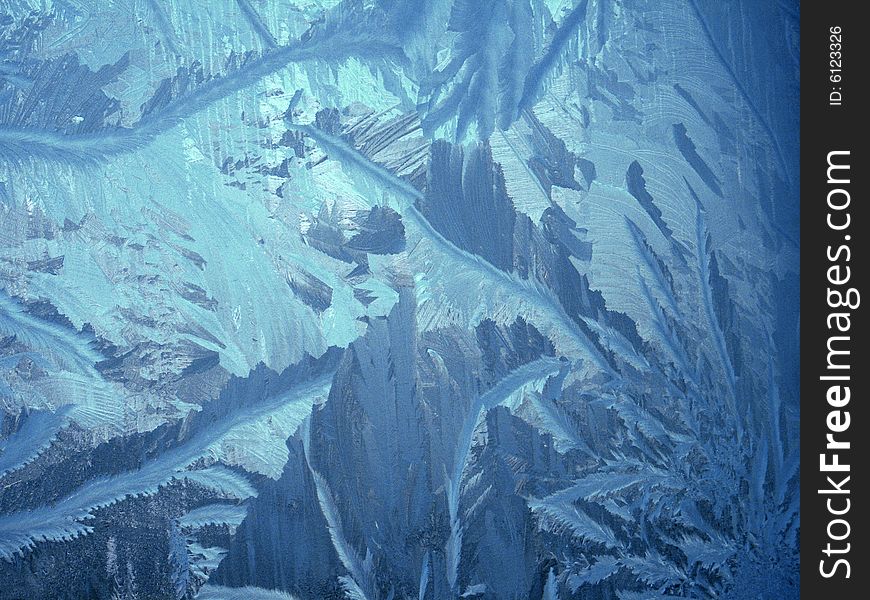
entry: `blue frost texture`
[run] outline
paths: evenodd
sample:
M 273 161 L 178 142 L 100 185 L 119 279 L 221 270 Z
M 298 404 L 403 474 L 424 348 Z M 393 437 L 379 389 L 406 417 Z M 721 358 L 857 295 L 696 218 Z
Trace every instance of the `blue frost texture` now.
M 16 0 L 0 3 L 0 600 L 90 599 L 101 600 L 500 600 L 797 599 L 799 586 L 799 414 L 798 3 L 791 0 L 155 0 L 118 2 Z

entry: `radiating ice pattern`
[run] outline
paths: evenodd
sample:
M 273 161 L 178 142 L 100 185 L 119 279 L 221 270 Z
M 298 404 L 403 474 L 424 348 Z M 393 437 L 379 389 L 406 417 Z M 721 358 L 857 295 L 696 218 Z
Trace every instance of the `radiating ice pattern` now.
M 639 600 L 651 598 L 797 599 L 798 473 L 798 3 L 740 0 L 4 0 L 0 10 L 0 599 L 526 599 Z

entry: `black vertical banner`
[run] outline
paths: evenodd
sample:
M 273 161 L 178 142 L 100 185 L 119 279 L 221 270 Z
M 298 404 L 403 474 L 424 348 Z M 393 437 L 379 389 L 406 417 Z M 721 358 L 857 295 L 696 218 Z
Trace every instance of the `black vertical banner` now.
M 864 241 L 870 222 L 865 206 L 868 176 L 867 141 L 864 114 L 868 109 L 866 87 L 868 61 L 865 25 L 859 15 L 863 3 L 835 2 L 803 2 L 801 14 L 801 505 L 801 586 L 803 598 L 835 598 L 845 600 L 866 598 L 870 579 L 867 549 L 870 540 L 866 527 L 868 476 L 866 465 L 870 433 L 866 404 L 870 365 L 862 293 L 867 258 Z

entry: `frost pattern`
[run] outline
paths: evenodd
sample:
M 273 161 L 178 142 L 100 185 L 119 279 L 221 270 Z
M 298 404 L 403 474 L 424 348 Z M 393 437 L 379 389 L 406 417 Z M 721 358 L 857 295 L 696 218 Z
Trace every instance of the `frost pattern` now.
M 149 0 L 137 3 L 6 3 L 0 23 L 0 535 L 0 599 L 56 597 L 210 599 L 496 599 L 797 598 L 799 499 L 797 108 L 785 102 L 797 92 L 797 10 L 790 2 L 683 0 L 436 0 L 427 2 L 382 0 Z

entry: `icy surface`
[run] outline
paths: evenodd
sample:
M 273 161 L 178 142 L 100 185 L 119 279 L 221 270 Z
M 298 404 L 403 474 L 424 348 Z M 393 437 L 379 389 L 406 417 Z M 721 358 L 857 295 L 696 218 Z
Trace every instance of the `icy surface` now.
M 17 0 L 0 6 L 0 599 L 499 599 L 798 598 L 798 469 L 798 2 L 683 0 L 151 0 L 119 2 Z

